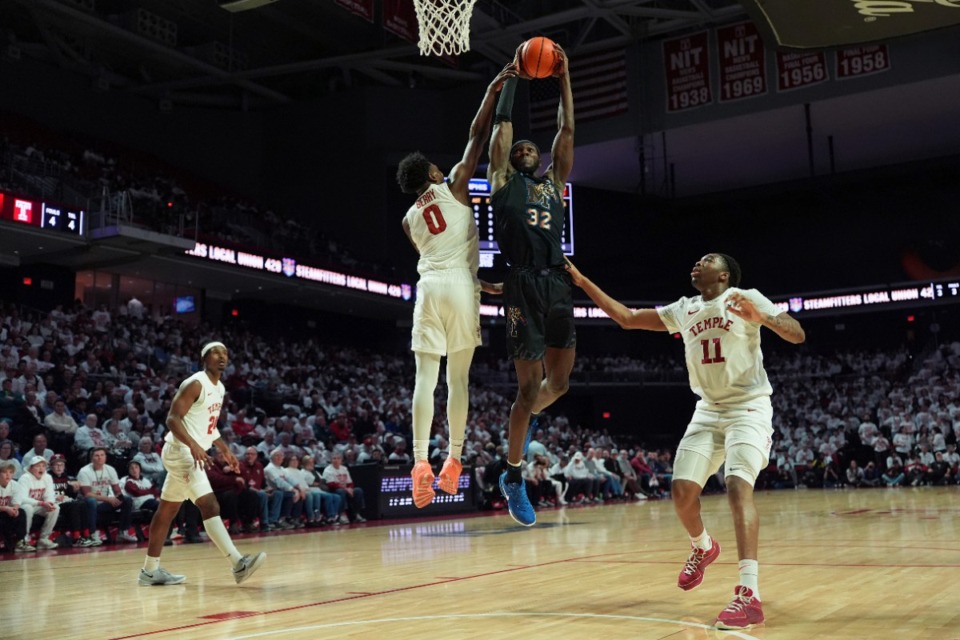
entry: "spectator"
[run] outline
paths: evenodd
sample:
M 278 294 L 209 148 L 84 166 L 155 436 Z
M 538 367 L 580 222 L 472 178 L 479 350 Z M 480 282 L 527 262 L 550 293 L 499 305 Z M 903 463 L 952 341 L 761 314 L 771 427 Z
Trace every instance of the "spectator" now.
M 65 402 L 61 399 L 57 399 L 54 404 L 53 411 L 45 417 L 43 423 L 46 428 L 50 430 L 55 445 L 59 450 L 63 451 L 67 449 L 67 445 L 73 440 L 78 429 L 77 423 L 73 417 L 66 409 Z
M 78 428 L 75 436 L 74 447 L 79 457 L 83 460 L 88 459 L 90 452 L 95 448 L 106 446 L 106 440 L 103 432 L 98 426 L 98 415 L 91 413 L 86 416 L 83 426 Z
M 12 551 L 19 553 L 36 551 L 36 547 L 30 545 L 27 539 L 28 531 L 26 512 L 21 509 L 22 491 L 20 485 L 12 479 L 16 467 L 8 460 L 0 460 L 0 533 L 8 553 Z
M 270 462 L 264 469 L 264 476 L 267 484 L 273 492 L 278 492 L 283 496 L 279 519 L 276 523 L 277 528 L 286 529 L 292 529 L 296 527 L 295 520 L 299 519 L 302 512 L 302 496 L 295 482 L 293 482 L 283 464 L 285 458 L 281 449 L 277 448 L 270 454 Z
M 142 475 L 142 468 L 139 462 L 131 460 L 128 464 L 128 475 L 120 479 L 119 483 L 121 487 L 123 495 L 130 498 L 132 502 L 132 509 L 153 512 L 159 507 L 159 500 L 160 491 L 150 479 Z
M 108 451 L 102 447 L 96 447 L 91 451 L 89 464 L 83 467 L 77 475 L 83 497 L 93 497 L 97 502 L 98 523 L 104 523 L 109 541 L 109 524 L 116 514 L 119 518 L 118 537 L 119 541 L 136 543 L 138 538 L 130 533 L 131 525 L 132 499 L 123 495 L 116 470 L 106 463 Z M 96 538 L 100 535 L 96 530 L 92 535 Z
M 258 457 L 258 450 L 251 446 L 245 450 L 244 455 L 240 462 L 240 471 L 246 482 L 248 487 L 258 495 L 259 532 L 266 532 L 275 529 L 280 516 L 284 493 L 270 490 L 269 493 L 265 485 L 264 468 Z M 243 532 L 248 533 L 253 531 L 253 525 L 244 525 Z
M 847 484 L 855 488 L 858 488 L 864 485 L 864 470 L 859 467 L 856 460 L 851 460 L 848 468 L 846 471 L 846 480 Z
M 323 516 L 320 521 L 321 525 L 339 524 L 338 515 L 341 511 L 342 501 L 340 495 L 330 490 L 321 473 L 316 469 L 315 460 L 312 456 L 306 455 L 301 459 L 302 466 L 301 473 L 310 491 L 319 493 Z M 379 453 L 379 449 L 375 449 L 374 454 Z
M 9 463 L 13 465 L 14 470 L 13 479 L 19 479 L 23 472 L 21 464 L 16 455 L 16 450 L 14 444 L 11 440 L 0 441 L 0 463 Z
M 161 457 L 155 450 L 152 438 L 148 436 L 144 436 L 140 438 L 138 445 L 138 452 L 134 455 L 132 460 L 139 463 L 144 477 L 150 480 L 153 485 L 157 487 L 162 487 L 166 474 Z
M 570 460 L 569 464 L 563 470 L 569 485 L 566 493 L 569 498 L 569 502 L 576 504 L 599 500 L 599 482 L 588 469 L 584 462 L 583 454 L 577 451 Z
M 51 460 L 49 474 L 53 483 L 56 496 L 56 502 L 60 505 L 61 517 L 67 524 L 71 542 L 74 546 L 83 547 L 100 546 L 102 542 L 99 537 L 93 538 L 92 533 L 96 530 L 97 508 L 97 501 L 91 497 L 85 498 L 81 496 L 79 482 L 66 474 L 66 458 L 62 455 L 56 453 Z
M 247 487 L 247 482 L 241 473 L 233 470 L 227 462 L 223 452 L 219 449 L 215 449 L 211 463 L 207 465 L 206 472 L 215 495 L 220 506 L 223 519 L 230 522 L 228 532 L 232 535 L 240 533 L 242 524 L 252 525 L 252 521 L 259 509 L 260 503 L 259 495 Z M 241 513 L 247 517 L 241 517 Z
M 33 443 L 33 448 L 24 454 L 24 460 L 32 459 L 35 456 L 40 456 L 49 462 L 52 458 L 55 452 L 47 447 L 47 439 L 45 435 L 41 433 L 34 436 Z
M 34 516 L 41 516 L 43 520 L 36 547 L 40 549 L 52 549 L 57 548 L 58 544 L 50 539 L 52 533 L 60 514 L 60 508 L 57 502 L 52 479 L 47 473 L 47 460 L 43 456 L 35 455 L 27 460 L 27 471 L 18 481 L 21 488 L 21 509 L 26 513 L 26 526 L 29 534 Z
M 341 523 L 346 524 L 351 523 L 347 513 L 352 513 L 352 521 L 361 523 L 366 521 L 361 512 L 365 507 L 363 489 L 355 487 L 348 469 L 343 463 L 343 456 L 339 453 L 334 453 L 331 458 L 331 463 L 322 471 L 322 476 L 332 491 L 339 495 L 342 501 Z

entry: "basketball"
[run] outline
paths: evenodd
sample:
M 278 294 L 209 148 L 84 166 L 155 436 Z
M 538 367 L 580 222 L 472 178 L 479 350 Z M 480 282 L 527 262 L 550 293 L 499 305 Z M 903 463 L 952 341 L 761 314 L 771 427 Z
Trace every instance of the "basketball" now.
M 557 55 L 554 42 L 550 39 L 542 36 L 532 38 L 523 43 L 520 54 L 519 61 L 522 73 L 533 78 L 546 78 L 554 74 L 557 61 Z

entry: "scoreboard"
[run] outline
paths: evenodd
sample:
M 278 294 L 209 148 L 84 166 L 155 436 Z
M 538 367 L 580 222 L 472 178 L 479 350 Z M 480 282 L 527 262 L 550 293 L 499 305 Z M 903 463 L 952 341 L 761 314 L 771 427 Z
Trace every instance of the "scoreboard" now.
M 84 233 L 84 211 L 76 207 L 68 207 L 48 202 L 42 202 L 0 191 L 0 219 L 10 221 L 32 227 L 69 234 L 82 237 Z
M 495 229 L 489 181 L 483 179 L 471 179 L 468 186 L 470 201 L 478 227 L 479 237 L 479 250 L 481 254 L 492 254 L 500 252 L 495 237 Z M 564 209 L 563 232 L 561 239 L 562 249 L 565 255 L 574 255 L 573 206 L 572 185 L 568 181 L 565 186 L 563 196 Z

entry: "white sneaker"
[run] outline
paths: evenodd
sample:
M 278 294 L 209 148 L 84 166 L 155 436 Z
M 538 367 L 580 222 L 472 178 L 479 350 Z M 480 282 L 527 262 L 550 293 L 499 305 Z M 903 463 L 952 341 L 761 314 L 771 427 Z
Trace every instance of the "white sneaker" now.
M 29 544 L 29 542 L 25 539 L 18 542 L 15 548 L 15 553 L 29 552 L 33 552 L 37 550 L 34 546 Z
M 181 584 L 187 579 L 184 575 L 171 574 L 163 568 L 159 568 L 152 573 L 148 573 L 142 569 L 139 575 L 138 582 L 140 586 L 157 586 Z
M 135 535 L 131 534 L 128 531 L 124 531 L 118 534 L 118 540 L 124 542 L 132 543 L 136 543 L 139 541 Z
M 350 521 L 347 515 L 343 514 L 344 515 L 341 515 L 339 519 L 339 523 L 345 525 L 349 525 Z
M 101 546 L 103 543 L 102 533 L 98 531 L 100 530 L 95 530 L 91 535 L 90 539 L 92 543 L 90 546 Z
M 58 548 L 58 544 L 50 539 L 44 537 L 40 537 L 37 542 L 37 548 L 42 549 L 54 549 Z
M 241 558 L 234 567 L 233 572 L 234 577 L 237 584 L 241 583 L 250 577 L 262 564 L 265 560 L 266 554 L 262 552 L 255 555 L 246 555 Z

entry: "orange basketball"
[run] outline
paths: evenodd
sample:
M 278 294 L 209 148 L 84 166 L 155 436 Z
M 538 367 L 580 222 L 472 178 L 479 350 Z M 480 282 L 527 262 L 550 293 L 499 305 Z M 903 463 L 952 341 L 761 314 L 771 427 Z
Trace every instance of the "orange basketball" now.
M 542 36 L 529 39 L 522 46 L 519 61 L 522 73 L 533 78 L 546 78 L 553 75 L 557 62 L 557 55 L 554 42 L 550 39 Z

